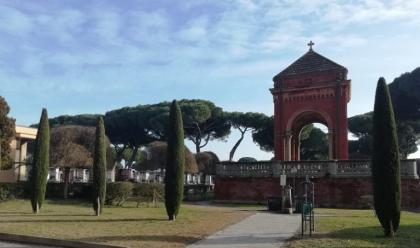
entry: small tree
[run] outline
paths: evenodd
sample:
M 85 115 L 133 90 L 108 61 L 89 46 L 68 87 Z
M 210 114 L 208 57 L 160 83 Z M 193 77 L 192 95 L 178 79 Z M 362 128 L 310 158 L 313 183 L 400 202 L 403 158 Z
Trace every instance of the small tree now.
M 229 154 L 229 161 L 232 161 L 235 153 L 237 149 L 243 140 L 246 132 L 250 131 L 254 132 L 256 130 L 263 127 L 268 117 L 261 113 L 257 113 L 249 112 L 245 113 L 237 112 L 232 112 L 227 114 L 228 123 L 230 123 L 232 127 L 236 129 L 241 133 L 239 138 L 232 148 Z
M 50 164 L 52 167 L 59 168 L 64 170 L 64 181 L 63 194 L 64 198 L 68 198 L 70 179 L 70 172 L 71 168 L 92 168 L 95 146 L 96 128 L 89 126 L 65 125 L 61 126 L 55 126 L 50 129 Z M 108 167 L 114 164 L 112 151 L 114 150 L 110 146 L 109 139 L 105 136 L 107 163 Z
M 32 208 L 34 213 L 38 213 L 44 201 L 47 183 L 48 170 L 49 166 L 49 152 L 50 138 L 48 118 L 47 110 L 43 109 L 40 121 L 38 126 L 38 130 L 35 142 L 35 147 L 33 159 L 33 165 L 29 176 L 31 187 L 31 200 Z
M 98 117 L 95 135 L 95 143 L 93 165 L 93 207 L 96 215 L 99 216 L 102 212 L 105 200 L 106 194 L 106 150 L 105 133 L 104 122 L 102 117 Z
M 7 169 L 11 168 L 12 164 L 12 160 L 10 156 L 11 149 L 10 148 L 10 144 L 12 140 L 15 135 L 15 120 L 7 116 L 9 113 L 10 109 L 5 99 L 0 96 L 0 170 Z
M 165 204 L 167 213 L 169 220 L 175 220 L 178 214 L 183 196 L 184 178 L 184 165 L 185 161 L 184 152 L 184 137 L 182 115 L 179 107 L 176 101 L 174 100 L 171 105 L 170 110 L 169 123 L 167 132 L 168 138 L 167 159 L 165 177 Z
M 393 237 L 399 226 L 400 218 L 400 203 L 401 199 L 400 176 L 400 168 L 399 153 L 394 115 L 392 104 L 389 92 L 384 78 L 380 78 L 377 85 L 375 100 L 373 119 L 373 144 L 372 171 L 374 202 L 375 210 L 382 227 L 384 228 L 385 236 Z

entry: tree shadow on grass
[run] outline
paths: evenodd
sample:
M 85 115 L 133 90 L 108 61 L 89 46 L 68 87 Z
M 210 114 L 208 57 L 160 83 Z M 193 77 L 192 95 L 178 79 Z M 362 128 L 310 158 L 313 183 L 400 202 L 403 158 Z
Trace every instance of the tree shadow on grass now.
M 36 218 L 43 217 L 81 217 L 94 216 L 91 214 L 46 214 L 40 213 L 42 214 L 36 214 L 29 212 L 25 212 L 19 213 L 15 212 L 11 213 L 1 213 L 0 211 L 0 218 L 15 217 L 38 217 Z
M 138 242 L 144 241 L 167 242 L 173 243 L 190 244 L 194 243 L 200 240 L 199 238 L 195 237 L 188 236 L 172 235 L 116 235 L 112 236 L 100 236 L 77 239 L 80 241 L 89 242 L 101 242 L 124 241 L 140 241 Z
M 67 220 L 59 219 L 44 219 L 38 218 L 40 219 L 20 220 L 0 220 L 0 223 L 65 223 L 84 222 L 89 223 L 94 222 L 92 223 L 107 222 L 156 222 L 167 221 L 167 219 L 150 218 L 136 219 L 71 219 Z M 95 216 L 91 215 L 89 215 L 93 217 Z M 35 216 L 38 217 L 42 217 L 40 216 Z
M 50 205 L 60 205 L 64 206 L 66 205 L 71 206 L 75 206 L 87 207 L 91 207 L 91 202 L 87 200 L 79 199 L 48 199 L 50 200 L 46 200 L 45 204 Z
M 371 245 L 367 247 L 377 246 L 380 247 L 398 247 L 413 248 L 420 247 L 420 222 L 419 224 L 409 225 L 400 225 L 394 239 L 389 238 L 384 236 L 383 228 L 379 226 L 374 226 L 355 228 L 347 228 L 339 230 L 334 232 L 326 233 L 315 233 L 310 237 L 305 234 L 304 238 L 317 239 L 338 239 L 355 241 L 355 244 L 357 240 L 366 242 L 366 244 L 370 243 Z M 300 235 L 293 238 L 295 239 L 299 239 Z
M 13 216 L 31 215 L 34 213 L 19 211 L 9 211 L 7 212 L 0 212 L 0 216 L 2 217 Z

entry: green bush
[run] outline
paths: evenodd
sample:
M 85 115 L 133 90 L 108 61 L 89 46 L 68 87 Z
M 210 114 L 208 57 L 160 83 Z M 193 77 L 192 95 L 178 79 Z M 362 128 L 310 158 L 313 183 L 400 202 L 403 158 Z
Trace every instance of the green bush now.
M 117 182 L 113 183 L 108 183 L 107 188 L 105 202 L 106 205 L 112 205 L 114 204 L 118 206 L 122 206 L 127 199 L 132 195 L 133 191 L 133 184 L 130 182 Z
M 160 198 L 160 196 L 163 200 L 164 196 L 164 186 L 163 184 L 155 183 L 139 183 L 134 186 L 133 193 L 134 196 L 139 197 L 146 198 L 152 200 L 154 196 L 155 193 L 157 193 L 157 197 Z
M 5 201 L 14 199 L 15 197 L 10 191 L 8 187 L 0 187 L 0 201 Z
M 70 183 L 68 186 L 68 197 L 74 199 L 91 199 L 92 195 L 92 184 L 88 183 Z M 64 199 L 64 191 L 65 183 L 60 183 L 50 182 L 47 184 L 46 197 L 49 198 L 55 198 Z
M 243 157 L 239 159 L 238 162 L 257 162 L 257 159 L 256 159 L 252 157 Z
M 18 198 L 23 198 L 25 193 L 25 185 L 22 183 L 0 183 L 0 202 L 4 201 L 11 200 Z

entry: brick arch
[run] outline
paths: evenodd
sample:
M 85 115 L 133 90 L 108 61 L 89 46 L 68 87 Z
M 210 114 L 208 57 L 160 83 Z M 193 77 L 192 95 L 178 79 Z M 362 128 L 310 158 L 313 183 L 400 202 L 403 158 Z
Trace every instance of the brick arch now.
M 284 161 L 295 160 L 299 160 L 299 144 L 300 142 L 298 138 L 300 130 L 305 124 L 316 122 L 322 123 L 328 127 L 329 132 L 328 136 L 330 145 L 330 159 L 348 159 L 347 122 L 347 104 L 350 100 L 350 80 L 347 79 L 347 69 L 310 49 L 309 51 L 273 78 L 274 84 L 274 88 L 270 89 L 274 100 L 274 147 L 275 159 Z
M 305 126 L 314 123 L 320 123 L 326 126 L 330 130 L 333 123 L 330 116 L 325 111 L 318 111 L 313 110 L 307 111 L 297 112 L 289 121 L 286 128 L 287 132 L 291 134 L 290 154 L 291 160 L 300 160 L 300 136 L 302 131 Z M 333 160 L 333 155 L 332 153 L 334 145 L 332 137 L 332 132 L 328 131 L 327 137 L 328 135 L 329 158 Z
M 294 123 L 295 125 L 298 120 L 306 116 L 310 116 L 307 121 L 303 121 L 307 124 L 302 125 L 302 127 L 308 124 L 317 122 L 323 124 L 328 127 L 332 127 L 333 126 L 331 117 L 328 114 L 328 113 L 322 110 L 310 108 L 305 108 L 305 109 L 298 111 L 295 112 L 289 119 L 286 126 L 286 130 L 290 131 L 290 129 L 291 131 Z

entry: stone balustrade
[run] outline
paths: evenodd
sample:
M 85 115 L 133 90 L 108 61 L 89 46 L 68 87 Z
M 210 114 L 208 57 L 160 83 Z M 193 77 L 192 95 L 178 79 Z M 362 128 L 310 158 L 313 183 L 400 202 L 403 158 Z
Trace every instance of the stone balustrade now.
M 302 177 L 308 176 L 314 178 L 325 177 L 325 176 L 341 178 L 354 178 L 367 177 L 371 176 L 371 160 L 331 160 L 329 161 L 270 161 L 248 162 L 241 163 L 233 162 L 222 162 L 217 165 L 216 170 L 216 175 L 220 177 L 278 177 L 282 174 L 286 174 L 287 176 Z M 420 179 L 417 170 L 416 160 L 412 159 L 413 160 L 401 160 L 401 178 Z
M 248 162 L 244 163 L 226 162 L 221 163 L 217 164 L 216 169 L 216 175 L 223 177 L 270 177 L 274 176 L 273 163 L 268 161 L 262 161 L 260 162 Z

